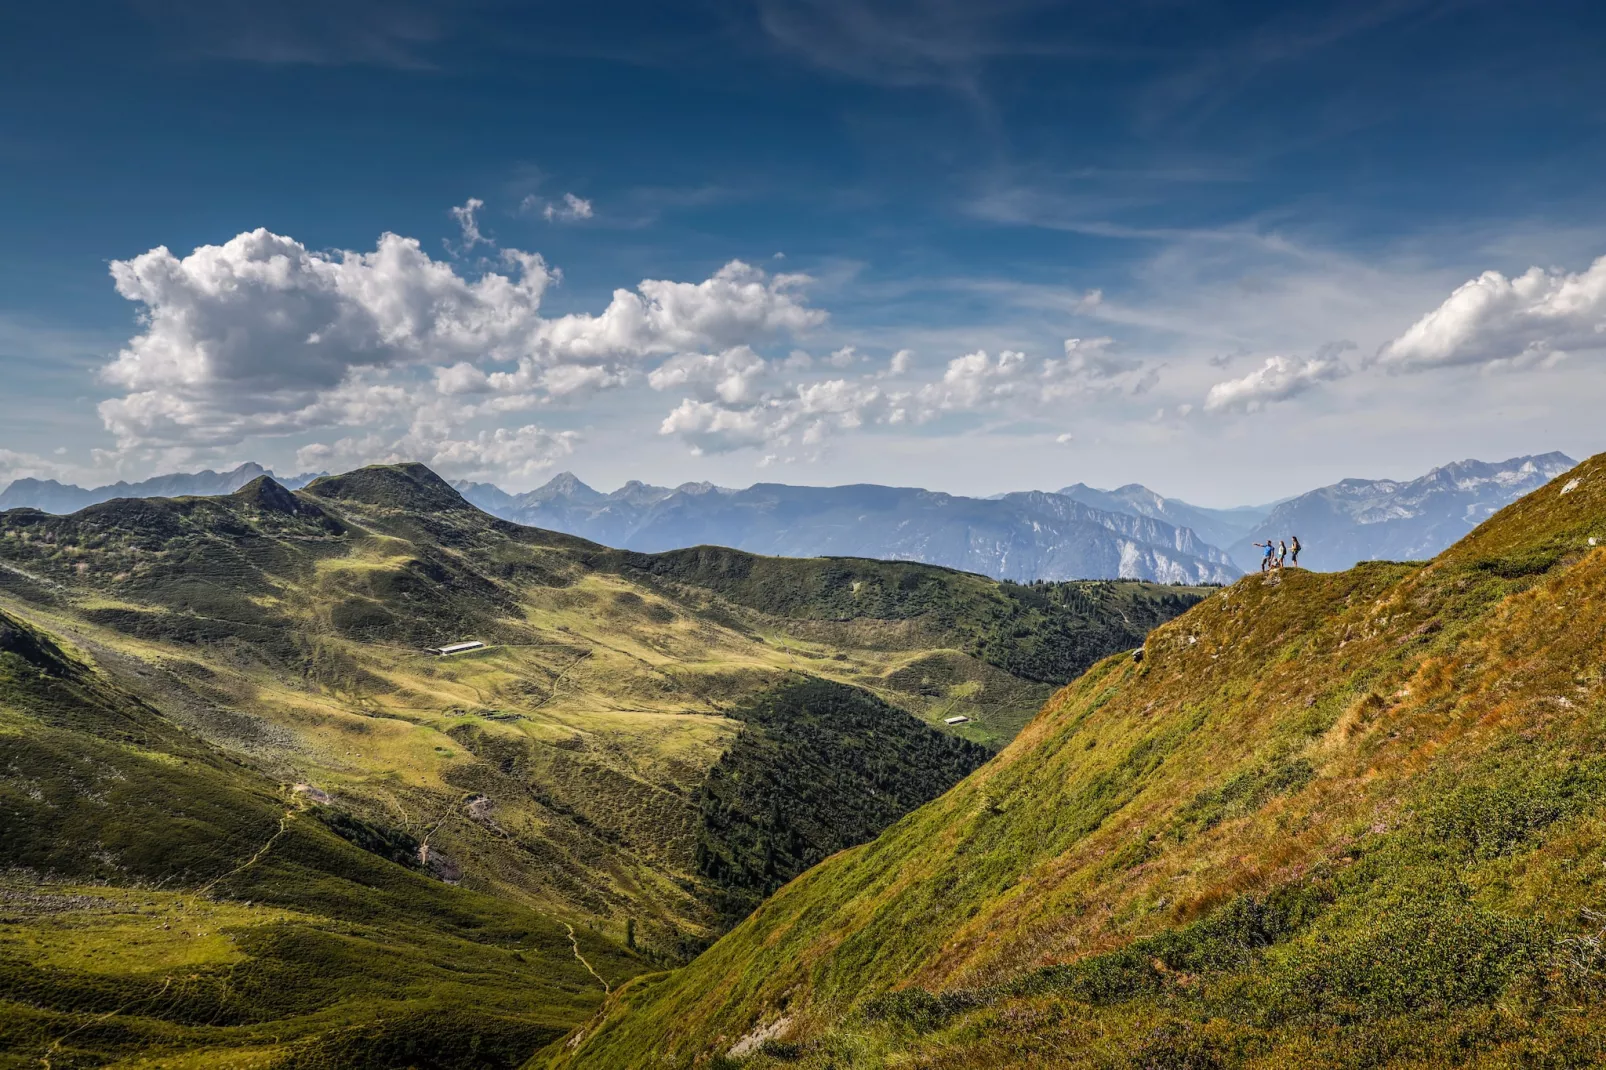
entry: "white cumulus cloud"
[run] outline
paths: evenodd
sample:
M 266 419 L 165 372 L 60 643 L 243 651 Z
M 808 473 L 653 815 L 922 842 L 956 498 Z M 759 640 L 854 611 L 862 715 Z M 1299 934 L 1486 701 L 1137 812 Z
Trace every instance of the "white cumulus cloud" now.
M 312 251 L 293 239 L 259 229 L 179 258 L 163 246 L 110 267 L 118 293 L 142 306 L 141 329 L 102 372 L 103 379 L 129 392 L 100 404 L 101 417 L 123 446 L 228 444 L 254 432 L 287 432 L 315 426 L 342 402 L 333 395 L 362 371 L 462 360 L 510 359 L 529 350 L 542 322 L 537 311 L 551 277 L 541 257 L 510 250 L 503 255 L 508 274 L 491 272 L 472 282 L 423 252 L 417 240 L 386 233 L 372 253 Z
M 385 438 L 384 427 L 450 426 L 637 381 L 652 361 L 666 361 L 650 375 L 655 386 L 679 385 L 729 405 L 752 403 L 769 366 L 749 346 L 807 330 L 826 318 L 805 300 L 806 275 L 774 275 L 735 260 L 701 283 L 646 279 L 633 290 L 618 290 L 603 311 L 543 318 L 540 303 L 556 276 L 538 254 L 502 250 L 498 267 L 471 278 L 450 262 L 433 260 L 414 239 L 386 233 L 371 252 L 312 250 L 291 238 L 260 229 L 179 257 L 163 246 L 111 266 L 117 291 L 141 308 L 139 329 L 100 375 L 123 393 L 101 403 L 98 412 L 122 449 L 224 448 L 252 437 L 359 427 Z M 487 243 L 475 221 L 481 202 L 471 199 L 454 210 L 467 244 Z
M 919 393 L 920 400 L 928 412 L 971 410 L 1002 399 L 1019 395 L 1031 387 L 1031 369 L 1028 357 L 1023 352 L 1004 350 L 995 359 L 982 349 L 950 360 L 941 381 L 926 384 Z
M 720 349 L 757 342 L 783 333 L 801 332 L 825 322 L 825 312 L 808 307 L 799 291 L 811 280 L 805 275 L 787 274 L 772 275 L 740 261 L 731 261 L 701 284 L 644 279 L 634 292 L 619 288 L 602 314 L 576 313 L 547 322 L 543 332 L 544 343 L 558 360 L 583 362 Z
M 1606 259 L 1604 255 L 1583 272 L 1570 274 L 1534 267 L 1513 279 L 1490 270 L 1458 287 L 1444 302 L 1378 351 L 1377 363 L 1390 369 L 1415 370 L 1454 365 L 1523 366 L 1555 361 L 1570 352 L 1606 350 Z
M 1159 369 L 1146 369 L 1141 361 L 1112 353 L 1113 339 L 1100 337 L 1088 339 L 1072 338 L 1063 343 L 1064 356 L 1056 359 L 1039 359 L 1022 352 L 1004 350 L 995 359 L 982 349 L 951 360 L 940 380 L 923 386 L 918 393 L 922 417 L 928 419 L 942 412 L 975 411 L 998 408 L 1016 411 L 1023 415 L 1047 405 L 1082 395 L 1113 393 L 1141 394 L 1154 384 Z
M 548 222 L 573 222 L 592 218 L 594 214 L 593 203 L 570 192 L 563 195 L 562 204 L 548 202 L 541 213 Z
M 59 462 L 31 453 L 0 448 L 0 491 L 4 490 L 12 481 L 23 478 L 58 479 L 68 478 L 69 467 Z
M 681 354 L 670 358 L 648 375 L 649 384 L 656 390 L 687 389 L 695 391 L 702 400 L 718 400 L 731 405 L 754 402 L 759 398 L 760 385 L 769 373 L 769 364 L 748 346 L 737 346 L 718 354 Z
M 751 447 L 819 449 L 836 432 L 852 430 L 873 422 L 895 423 L 903 420 L 897 407 L 901 396 L 887 395 L 870 381 L 835 379 L 789 384 L 756 397 L 736 398 L 706 396 L 685 398 L 660 424 L 660 434 L 678 437 L 695 453 L 722 453 Z
M 696 454 L 732 452 L 739 449 L 764 445 L 783 432 L 782 424 L 786 422 L 784 413 L 772 413 L 764 406 L 732 408 L 713 402 L 686 398 L 664 418 L 660 426 L 660 434 L 678 437 Z
M 1209 389 L 1203 408 L 1209 412 L 1237 409 L 1247 411 L 1256 411 L 1271 402 L 1289 399 L 1324 382 L 1336 379 L 1348 374 L 1348 368 L 1338 359 L 1321 357 L 1299 360 L 1278 355 L 1268 358 L 1261 367 L 1241 377 L 1217 383 Z

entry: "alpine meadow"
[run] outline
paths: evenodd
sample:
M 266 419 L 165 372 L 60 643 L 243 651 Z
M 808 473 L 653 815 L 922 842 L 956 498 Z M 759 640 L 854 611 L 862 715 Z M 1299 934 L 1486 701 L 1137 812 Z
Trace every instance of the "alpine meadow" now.
M 0 600 L 7 778 L 0 819 L 8 846 L 5 1047 L 26 1060 L 50 1049 L 56 1065 L 141 1057 L 274 1065 L 515 1064 L 583 1019 L 612 987 L 643 970 L 681 963 L 802 869 L 873 835 L 959 781 L 1020 728 L 1055 686 L 1199 600 L 1205 592 L 1126 581 L 1020 587 L 926 566 L 839 559 L 784 561 L 706 547 L 658 556 L 621 552 L 488 517 L 421 465 L 367 468 L 290 492 L 263 476 L 227 497 L 113 500 L 62 518 L 28 509 L 0 513 Z M 480 646 L 457 654 L 428 653 L 466 637 Z
M 1596 0 L 1211 0 L 722 0 L 678 5 L 627 0 L 74 0 L 0 5 L 0 381 L 0 1070 L 1586 1070 L 1606 1067 L 1606 445 L 1606 5 Z

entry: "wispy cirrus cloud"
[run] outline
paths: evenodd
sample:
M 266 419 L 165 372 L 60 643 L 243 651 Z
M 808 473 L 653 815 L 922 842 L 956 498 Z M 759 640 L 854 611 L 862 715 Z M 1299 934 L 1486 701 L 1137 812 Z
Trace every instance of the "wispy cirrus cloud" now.
M 822 69 L 862 81 L 899 86 L 936 86 L 974 91 L 977 75 L 986 63 L 1005 57 L 1040 53 L 1062 56 L 1087 51 L 1068 41 L 1048 42 L 1021 32 L 1021 22 L 1053 6 L 1048 0 L 1010 0 L 989 4 L 972 4 L 954 0 L 806 0 L 796 3 L 762 0 L 758 8 L 761 28 L 787 51 Z
M 414 0 L 282 0 L 268 5 L 245 0 L 209 0 L 205 2 L 136 0 L 135 8 L 182 46 L 202 55 L 280 66 L 332 66 L 359 65 L 423 71 L 435 65 L 427 55 L 429 47 L 445 39 L 452 24 L 451 13 L 438 5 Z

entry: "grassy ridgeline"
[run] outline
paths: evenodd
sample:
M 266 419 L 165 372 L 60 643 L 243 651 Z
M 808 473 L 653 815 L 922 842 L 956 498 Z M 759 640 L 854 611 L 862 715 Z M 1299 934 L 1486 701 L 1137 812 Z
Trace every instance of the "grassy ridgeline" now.
M 663 1066 L 988 1068 L 1001 1066 L 1066 1067 L 1594 1066 L 1606 1063 L 1606 804 L 1606 457 L 1597 457 L 1498 515 L 1429 565 L 1373 563 L 1340 574 L 1289 573 L 1248 577 L 1151 634 L 1144 659 L 1108 658 L 1060 693 L 998 758 L 870 843 L 829 859 L 789 885 L 686 969 L 623 988 L 604 1017 L 535 1063 L 563 1067 Z

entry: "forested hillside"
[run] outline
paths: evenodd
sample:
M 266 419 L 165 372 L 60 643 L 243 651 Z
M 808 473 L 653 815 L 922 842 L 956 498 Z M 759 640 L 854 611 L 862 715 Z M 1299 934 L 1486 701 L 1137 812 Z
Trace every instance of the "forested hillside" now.
M 736 921 L 784 883 L 836 851 L 865 842 L 907 812 L 928 801 L 980 765 L 990 754 L 978 744 L 928 731 L 918 720 L 864 691 L 819 679 L 804 679 L 778 688 L 730 711 L 744 727 L 700 787 L 696 796 L 702 818 L 698 847 L 699 870 L 729 892 L 724 911 Z
M 625 985 L 604 1014 L 537 1061 L 541 1066 L 1002 1067 L 1599 1066 L 1606 1058 L 1606 761 L 1606 455 L 1508 507 L 1428 565 L 1374 563 L 1331 575 L 1292 570 L 1244 579 L 1152 633 L 1142 655 L 1107 658 L 1058 694 L 1008 748 L 957 787 L 863 846 L 835 856 L 788 885 L 689 967 Z

